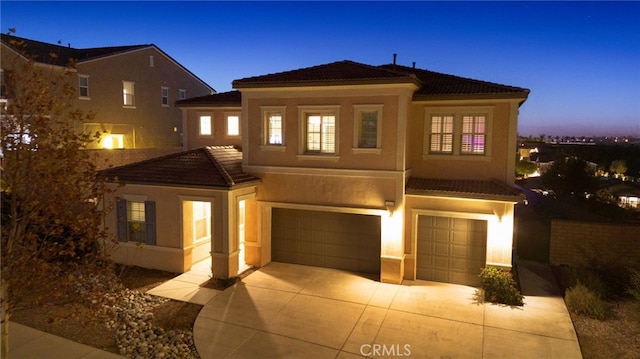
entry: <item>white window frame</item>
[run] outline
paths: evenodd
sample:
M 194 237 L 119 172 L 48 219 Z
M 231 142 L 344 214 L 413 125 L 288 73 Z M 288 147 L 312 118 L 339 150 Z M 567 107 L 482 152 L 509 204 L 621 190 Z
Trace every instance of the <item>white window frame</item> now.
M 422 159 L 472 160 L 487 161 L 491 160 L 492 154 L 493 113 L 494 111 L 494 106 L 451 106 L 449 107 L 424 107 L 425 112 L 423 134 L 423 148 Z M 484 135 L 484 153 L 466 153 L 462 151 L 462 128 L 463 116 L 485 116 Z M 445 116 L 447 115 L 453 116 L 453 147 L 451 152 L 447 153 L 431 151 L 431 130 L 432 118 L 435 116 Z
M 322 159 L 338 159 L 340 147 L 340 130 L 340 118 L 339 114 L 340 110 L 340 105 L 320 105 L 318 106 L 299 106 L 299 140 L 298 151 L 299 159 L 311 159 L 315 158 Z M 335 129 L 334 134 L 334 152 L 322 152 L 322 148 L 320 151 L 307 151 L 307 142 L 308 138 L 307 133 L 307 120 L 310 115 L 333 116 Z
M 241 124 L 240 113 L 234 112 L 230 112 L 228 113 L 224 113 L 225 123 L 225 136 L 230 137 L 239 137 L 241 134 Z M 231 127 L 229 122 L 231 117 L 236 117 L 237 119 L 236 125 L 237 129 L 237 133 L 230 133 Z
M 261 149 L 265 150 L 282 151 L 286 150 L 286 106 L 262 106 L 261 110 L 263 122 L 262 129 L 262 142 Z M 271 142 L 270 121 L 271 115 L 279 114 L 281 119 L 280 136 L 280 143 Z
M 89 75 L 83 75 L 79 74 L 78 77 L 78 82 L 79 98 L 82 99 L 90 99 Z M 86 80 L 86 85 L 83 85 L 81 82 L 82 78 Z M 86 95 L 83 95 L 82 92 L 83 89 L 86 89 Z
M 197 117 L 198 121 L 198 135 L 204 137 L 212 137 L 213 135 L 213 114 L 211 113 L 198 113 Z M 208 124 L 207 126 L 203 126 L 203 122 L 202 122 L 207 116 L 208 118 Z M 207 129 L 206 127 L 208 127 L 208 133 L 204 133 L 202 128 Z
M 128 108 L 135 108 L 135 82 L 129 81 L 122 81 L 123 85 L 123 107 Z M 130 101 L 128 101 L 128 97 L 126 96 L 130 96 Z M 130 89 L 131 93 L 126 92 Z
M 163 107 L 169 107 L 169 87 L 167 87 L 163 86 L 162 88 L 161 86 L 161 103 Z
M 355 154 L 362 154 L 366 153 L 373 154 L 381 154 L 382 150 L 381 140 L 382 142 L 382 128 L 383 104 L 378 104 L 376 105 L 354 105 L 354 128 L 353 147 L 352 152 Z M 376 113 L 376 147 L 361 147 L 362 127 L 362 115 L 365 113 Z

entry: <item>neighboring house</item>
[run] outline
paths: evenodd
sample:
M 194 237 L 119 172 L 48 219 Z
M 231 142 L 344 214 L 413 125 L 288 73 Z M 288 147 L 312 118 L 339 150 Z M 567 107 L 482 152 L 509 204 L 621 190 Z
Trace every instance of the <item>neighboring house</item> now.
M 69 64 L 70 59 L 74 64 L 72 70 L 77 72 L 77 89 L 78 97 L 73 106 L 87 113 L 91 111 L 96 115 L 91 123 L 77 123 L 76 128 L 77 132 L 102 133 L 100 141 L 92 147 L 99 148 L 138 149 L 147 148 L 182 147 L 182 113 L 174 104 L 177 100 L 214 93 L 213 88 L 200 79 L 153 44 L 128 46 L 106 47 L 80 49 L 46 43 L 3 34 L 2 39 L 2 58 L 3 96 L 11 93 L 5 80 L 17 61 L 24 61 L 28 58 L 34 59 L 36 64 L 62 70 Z M 49 55 L 56 54 L 55 58 Z
M 182 126 L 185 139 L 189 139 L 184 144 L 185 149 L 192 149 L 214 144 L 219 145 L 232 145 L 238 147 L 242 145 L 242 136 L 240 119 L 241 111 L 241 95 L 239 91 L 232 91 L 181 100 L 176 102 L 176 107 L 181 108 L 183 112 L 183 122 Z
M 112 260 L 121 263 L 165 270 L 178 273 L 188 271 L 194 263 L 212 257 L 214 265 L 213 272 L 216 277 L 226 278 L 239 272 L 237 256 L 243 255 L 245 236 L 255 238 L 255 195 L 258 178 L 243 173 L 241 167 L 242 154 L 232 146 L 209 146 L 101 171 L 101 175 L 113 182 L 113 192 L 105 199 L 105 203 L 115 206 L 115 210 L 109 212 L 105 219 L 105 227 L 117 236 L 118 242 L 108 247 Z
M 511 268 L 515 206 L 523 198 L 513 186 L 515 166 L 518 108 L 528 98 L 529 90 L 396 65 L 373 66 L 349 61 L 341 61 L 312 67 L 236 80 L 232 83 L 242 96 L 239 106 L 234 93 L 188 100 L 179 103 L 185 114 L 185 148 L 192 148 L 225 140 L 225 134 L 209 130 L 206 120 L 210 115 L 214 127 L 225 127 L 224 113 L 240 111 L 243 171 L 261 179 L 256 188 L 253 209 L 252 235 L 244 237 L 246 252 L 239 254 L 241 239 L 236 236 L 222 239 L 230 251 L 213 257 L 214 274 L 226 265 L 230 276 L 236 275 L 235 268 L 246 264 L 260 267 L 272 261 L 337 268 L 375 274 L 382 282 L 399 283 L 404 279 L 422 279 L 476 285 L 481 267 L 488 265 Z M 231 199 L 223 205 L 232 214 L 238 212 Z M 239 224 L 224 220 L 225 227 L 236 228 Z
M 640 186 L 634 183 L 614 182 L 602 187 L 597 193 L 598 197 L 605 201 L 616 204 L 620 207 L 629 209 L 640 210 Z

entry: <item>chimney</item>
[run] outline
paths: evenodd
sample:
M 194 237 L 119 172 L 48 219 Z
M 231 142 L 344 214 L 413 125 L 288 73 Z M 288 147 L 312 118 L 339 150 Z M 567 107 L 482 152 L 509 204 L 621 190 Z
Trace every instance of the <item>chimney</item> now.
M 397 55 L 395 52 L 393 55 L 393 65 L 396 65 L 396 61 Z

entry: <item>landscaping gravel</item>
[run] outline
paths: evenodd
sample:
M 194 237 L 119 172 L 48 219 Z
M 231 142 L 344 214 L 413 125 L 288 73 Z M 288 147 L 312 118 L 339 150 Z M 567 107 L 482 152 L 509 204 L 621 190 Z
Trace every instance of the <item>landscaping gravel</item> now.
M 195 359 L 200 358 L 196 350 L 191 332 L 178 330 L 165 330 L 154 325 L 154 318 L 153 309 L 169 301 L 168 299 L 128 289 L 121 285 L 116 285 L 115 288 L 110 288 L 101 300 L 92 300 L 93 303 L 101 302 L 107 317 L 106 327 L 116 331 L 116 342 L 120 355 L 135 359 L 150 358 L 166 358 Z M 82 287 L 77 287 L 78 293 L 86 292 L 89 286 L 100 286 L 107 282 L 97 277 L 85 278 L 79 283 L 83 283 Z

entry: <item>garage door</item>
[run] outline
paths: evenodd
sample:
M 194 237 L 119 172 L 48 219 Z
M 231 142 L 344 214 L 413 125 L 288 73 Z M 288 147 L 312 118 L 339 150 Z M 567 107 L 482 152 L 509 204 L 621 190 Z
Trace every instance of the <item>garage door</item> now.
M 380 216 L 374 216 L 290 209 L 274 208 L 272 214 L 272 261 L 333 268 L 360 272 L 380 274 Z
M 476 286 L 480 284 L 478 276 L 485 264 L 486 252 L 486 237 L 487 225 L 486 221 L 469 219 L 427 216 L 420 216 L 418 223 L 417 254 L 417 279 L 436 281 Z

